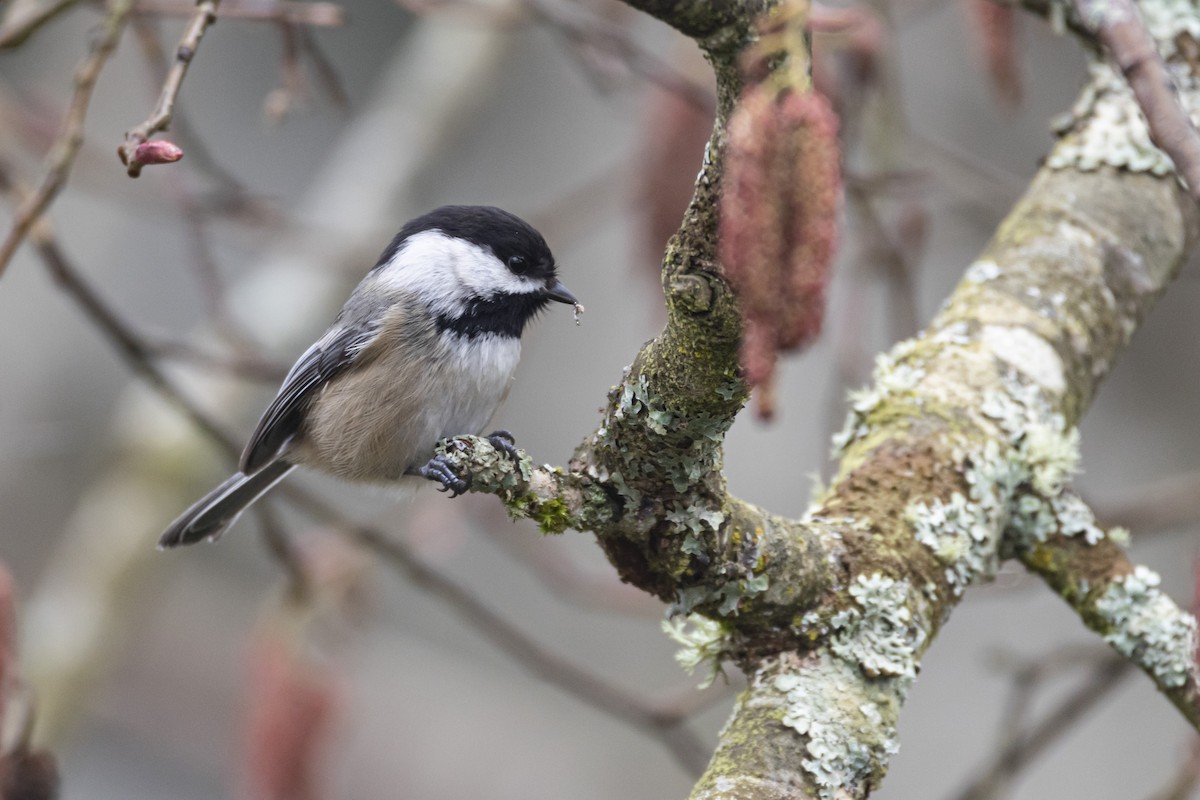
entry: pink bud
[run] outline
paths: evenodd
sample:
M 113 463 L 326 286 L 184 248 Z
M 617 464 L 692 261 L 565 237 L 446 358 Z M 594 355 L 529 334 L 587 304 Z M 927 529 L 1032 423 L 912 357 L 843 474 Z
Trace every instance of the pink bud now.
M 172 163 L 180 160 L 184 154 L 183 150 L 177 145 L 167 140 L 151 140 L 142 143 L 135 148 L 132 161 L 141 165 Z

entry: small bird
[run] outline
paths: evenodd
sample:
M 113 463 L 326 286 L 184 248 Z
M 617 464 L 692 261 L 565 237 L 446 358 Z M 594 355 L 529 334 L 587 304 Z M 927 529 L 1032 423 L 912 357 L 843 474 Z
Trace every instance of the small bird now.
M 443 438 L 480 433 L 507 395 L 520 353 L 520 337 L 527 323 L 553 300 L 582 308 L 572 293 L 557 279 L 554 257 L 541 234 L 517 216 L 490 206 L 444 206 L 406 223 L 351 295 L 331 326 L 296 362 L 257 425 L 241 457 L 239 471 L 183 513 L 160 537 L 160 549 L 217 539 L 245 509 L 300 464 L 355 482 L 392 483 L 411 475 L 436 480 L 456 494 L 466 485 L 433 455 L 436 443 Z M 488 437 L 502 452 L 515 453 L 511 434 L 500 430 Z

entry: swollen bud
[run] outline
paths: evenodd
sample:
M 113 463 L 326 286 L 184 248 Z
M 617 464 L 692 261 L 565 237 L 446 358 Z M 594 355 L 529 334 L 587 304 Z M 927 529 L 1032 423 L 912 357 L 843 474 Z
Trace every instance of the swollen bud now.
M 180 160 L 184 154 L 182 148 L 170 141 L 158 139 L 142 142 L 135 147 L 131 156 L 125 144 L 118 148 L 118 154 L 123 162 L 127 167 L 127 172 L 130 177 L 138 177 L 142 167 L 148 165 L 173 163 Z
M 135 149 L 134 160 L 144 165 L 171 163 L 178 161 L 184 156 L 183 150 L 177 145 L 167 140 L 151 140 L 141 144 Z

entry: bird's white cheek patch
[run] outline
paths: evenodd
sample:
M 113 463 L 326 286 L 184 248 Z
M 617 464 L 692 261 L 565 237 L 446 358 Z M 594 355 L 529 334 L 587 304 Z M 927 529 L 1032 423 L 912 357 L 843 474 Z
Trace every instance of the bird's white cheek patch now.
M 380 271 L 379 279 L 386 287 L 415 294 L 430 304 L 440 313 L 460 313 L 463 303 L 477 296 L 489 297 L 498 293 L 523 294 L 538 289 L 536 284 L 513 274 L 488 248 L 446 235 L 438 230 L 422 231 L 409 237 L 392 258 Z
M 1026 328 L 1018 326 L 987 325 L 981 331 L 981 341 L 990 352 L 1048 391 L 1058 394 L 1065 392 L 1066 384 L 1062 360 L 1050 344 Z

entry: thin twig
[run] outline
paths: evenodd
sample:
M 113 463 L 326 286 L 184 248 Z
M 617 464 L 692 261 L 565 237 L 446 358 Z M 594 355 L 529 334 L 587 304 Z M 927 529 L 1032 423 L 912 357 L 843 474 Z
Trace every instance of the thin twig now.
M 234 198 L 236 206 L 248 205 L 254 202 L 246 197 L 249 193 L 240 180 L 212 155 L 190 121 L 189 117 L 182 108 L 175 108 L 170 124 L 177 137 L 186 144 L 190 170 L 199 169 L 218 184 L 220 188 L 213 191 L 226 193 Z M 170 67 L 166 54 L 159 40 L 156 26 L 151 18 L 144 16 L 134 16 L 132 24 L 144 57 L 153 73 L 152 79 L 156 87 L 161 86 L 166 77 Z M 196 207 L 208 214 L 223 213 L 213 204 L 194 203 Z M 219 16 L 224 17 L 228 15 L 230 0 L 224 0 Z M 189 10 L 194 9 L 194 1 L 187 4 Z
M 1123 677 L 1130 674 L 1132 666 L 1128 660 L 1114 655 L 1106 658 L 1094 667 L 1087 680 L 1058 704 L 1035 726 L 1019 737 L 1015 737 L 997 752 L 990 764 L 983 768 L 976 779 L 957 796 L 957 800 L 985 800 L 997 796 L 1017 773 L 1048 749 L 1049 745 L 1064 734 L 1086 713 L 1093 708 L 1115 688 Z
M 189 342 L 181 341 L 153 341 L 143 335 L 142 339 L 149 354 L 160 359 L 170 359 L 253 381 L 278 385 L 288 372 L 288 366 L 251 355 L 223 354 L 208 351 Z
M 321 87 L 329 101 L 337 108 L 341 110 L 349 109 L 350 102 L 349 95 L 333 64 L 321 48 L 311 29 L 296 26 L 296 30 L 301 49 L 311 62 Z
M 75 89 L 62 129 L 49 154 L 46 174 L 36 190 L 24 198 L 15 212 L 12 227 L 0 247 L 0 276 L 2 276 L 13 255 L 39 217 L 50 205 L 65 184 L 77 154 L 84 140 L 84 125 L 88 108 L 99 75 L 118 43 L 131 14 L 134 0 L 111 0 L 108 13 L 88 55 L 76 70 L 74 78 Z
M 78 0 L 53 0 L 43 6 L 35 2 L 15 3 L 9 7 L 0 26 L 0 50 L 21 46 L 35 31 L 78 3 Z
M 714 90 L 695 82 L 675 69 L 655 54 L 640 45 L 620 26 L 596 16 L 586 18 L 578 13 L 577 7 L 570 8 L 543 0 L 524 0 L 524 5 L 535 19 L 576 45 L 590 47 L 620 60 L 632 74 L 677 94 L 705 113 L 713 113 L 715 106 Z
M 214 317 L 222 318 L 224 289 L 216 262 L 209 244 L 206 227 L 206 215 L 202 214 L 198 204 L 180 180 L 182 176 L 179 171 L 172 171 L 172 192 L 187 232 L 193 255 L 194 272 L 197 276 L 208 311 Z M 156 88 L 169 78 L 170 67 L 165 53 L 160 43 L 156 23 L 145 17 L 134 17 L 132 27 Z M 177 133 L 184 136 L 190 152 L 194 144 L 186 134 L 188 127 L 184 113 L 180 110 L 172 116 Z M 204 167 L 216 163 L 208 159 L 206 150 L 202 145 L 195 147 Z M 226 174 L 221 170 L 215 177 L 222 179 Z
M 288 583 L 287 595 L 290 601 L 303 602 L 309 599 L 313 590 L 312 579 L 301 555 L 288 535 L 276 512 L 274 504 L 268 502 L 261 502 L 254 507 L 260 523 L 261 535 L 268 551 L 274 560 L 279 563 L 287 577 Z
M 1128 499 L 1102 502 L 1097 505 L 1096 516 L 1107 525 L 1115 525 L 1135 530 L 1141 535 L 1200 523 L 1200 470 L 1161 479 L 1141 488 Z
M 1104 47 L 1129 85 L 1146 120 L 1152 141 L 1171 158 L 1178 173 L 1186 183 L 1191 197 L 1200 203 L 1200 136 L 1182 105 L 1178 89 L 1152 37 L 1145 27 L 1132 0 L 1074 0 L 1075 8 L 1084 25 Z
M 1005 704 L 1005 713 L 1000 726 L 1000 734 L 993 751 L 1000 753 L 1018 746 L 1025 737 L 1027 719 L 1038 690 L 1049 680 L 1065 672 L 1078 669 L 1082 665 L 1095 665 L 1112 658 L 1111 653 L 1092 646 L 1063 648 L 1035 661 L 1010 665 L 1011 658 L 1002 653 L 997 659 L 1002 669 L 1011 669 L 1013 683 L 1009 697 Z M 990 782 L 988 796 L 993 797 L 1002 794 L 1016 777 L 1016 772 L 994 776 Z
M 704 689 L 697 688 L 695 680 L 691 680 L 679 687 L 667 691 L 657 698 L 651 701 L 651 706 L 657 714 L 667 718 L 687 719 L 725 701 L 746 683 L 739 674 L 730 680 L 722 671 L 720 678 Z
M 219 8 L 218 17 L 222 19 L 240 19 L 252 21 L 285 22 L 291 24 L 318 27 L 341 27 L 345 21 L 345 12 L 341 6 L 330 2 L 292 2 L 288 0 L 224 0 Z M 140 14 L 191 15 L 195 13 L 196 3 L 191 0 L 138 0 L 135 10 Z
M 354 539 L 373 552 L 423 590 L 438 598 L 474 629 L 523 667 L 598 710 L 632 725 L 659 740 L 689 773 L 699 775 L 711 754 L 699 738 L 682 726 L 688 710 L 668 707 L 659 708 L 642 700 L 586 671 L 542 646 L 460 585 L 419 561 L 406 546 L 378 530 L 363 526 L 353 526 L 349 530 Z
M 1200 741 L 1192 745 L 1188 756 L 1177 772 L 1171 778 L 1167 784 L 1151 795 L 1151 800 L 1189 800 L 1200 781 Z
M 166 400 L 180 410 L 210 437 L 236 456 L 241 450 L 233 438 L 178 390 L 155 363 L 152 349 L 100 296 L 86 281 L 66 256 L 59 245 L 48 220 L 40 218 L 32 224 L 28 235 L 51 277 L 80 308 L 83 313 L 106 337 L 129 366 Z M 7 165 L 0 163 L 0 191 L 12 197 L 17 205 L 24 201 L 8 174 Z
M 305 94 L 303 74 L 299 61 L 300 47 L 296 27 L 285 23 L 278 24 L 281 41 L 281 50 L 280 67 L 281 81 L 280 85 L 268 93 L 263 104 L 264 111 L 269 121 L 275 124 L 282 122 L 300 98 Z
M 686 719 L 697 710 L 697 705 L 680 702 L 674 696 L 651 703 L 638 698 L 563 658 L 530 637 L 457 582 L 421 561 L 406 544 L 373 527 L 349 522 L 329 505 L 311 493 L 291 486 L 283 486 L 280 491 L 299 508 L 316 519 L 340 530 L 408 579 L 418 588 L 439 600 L 470 627 L 527 670 L 598 710 L 642 730 L 661 742 L 685 770 L 697 776 L 702 770 L 711 754 L 702 741 L 684 726 Z
M 216 14 L 220 0 L 198 0 L 192 18 L 187 26 L 176 50 L 175 58 L 165 78 L 158 102 L 148 118 L 127 132 L 125 140 L 118 148 L 118 153 L 130 177 L 137 178 L 144 164 L 137 157 L 137 148 L 154 134 L 167 129 L 171 122 L 173 110 L 189 66 L 206 31 L 217 19 Z
M 524 568 L 529 570 L 556 599 L 589 610 L 643 617 L 661 617 L 661 603 L 649 595 L 621 581 L 615 571 L 603 572 L 583 569 L 568 554 L 548 543 L 532 527 L 504 525 L 508 517 L 500 504 L 468 502 L 457 506 L 465 509 L 477 527 Z
M 915 283 L 916 268 L 911 263 L 902 246 L 894 241 L 875 204 L 879 186 L 883 185 L 848 174 L 844 184 L 846 198 L 855 210 L 866 238 L 864 258 L 871 264 L 880 267 L 891 285 L 890 308 L 893 319 L 893 330 L 889 332 L 890 340 L 896 341 L 915 335 L 921 327 Z
M 54 280 L 80 307 L 84 313 L 109 339 L 130 368 L 202 430 L 207 435 L 219 443 L 228 451 L 236 453 L 241 449 L 234 438 L 215 421 L 183 396 L 153 360 L 153 352 L 101 298 L 73 266 L 46 225 L 38 225 L 30 234 L 31 241 Z
M 269 93 L 264 103 L 266 114 L 271 121 L 277 123 L 289 114 L 299 99 L 307 97 L 310 93 L 306 85 L 301 59 L 306 56 L 311 62 L 322 91 L 335 106 L 343 110 L 349 107 L 349 97 L 335 69 L 323 52 L 309 29 L 282 20 L 279 24 L 282 36 L 281 85 Z
M 178 106 L 173 113 L 171 124 L 180 140 L 186 144 L 191 168 L 199 170 L 218 184 L 217 188 L 201 193 L 193 189 L 187 171 L 173 171 L 169 174 L 167 184 L 178 207 L 193 256 L 194 273 L 200 286 L 209 317 L 226 333 L 227 340 L 244 345 L 248 340 L 241 325 L 229 312 L 225 299 L 225 285 L 210 242 L 209 220 L 219 212 L 212 201 L 225 196 L 246 209 L 251 220 L 255 211 L 247 191 L 238 179 L 213 157 L 191 125 L 187 114 Z M 159 87 L 168 76 L 170 65 L 158 37 L 155 21 L 145 16 L 134 16 L 132 28 L 149 69 L 154 87 Z
M 586 46 L 619 60 L 634 75 L 678 94 L 704 113 L 714 113 L 715 95 L 712 89 L 697 83 L 673 68 L 654 53 L 636 42 L 625 29 L 595 15 L 585 15 L 575 4 L 570 8 L 543 0 L 520 0 L 515 9 L 504 9 L 501 20 L 494 6 L 471 0 L 395 0 L 403 7 L 418 13 L 444 9 L 458 9 L 487 18 L 493 23 L 510 22 L 522 11 L 552 31 L 561 35 L 575 46 Z

